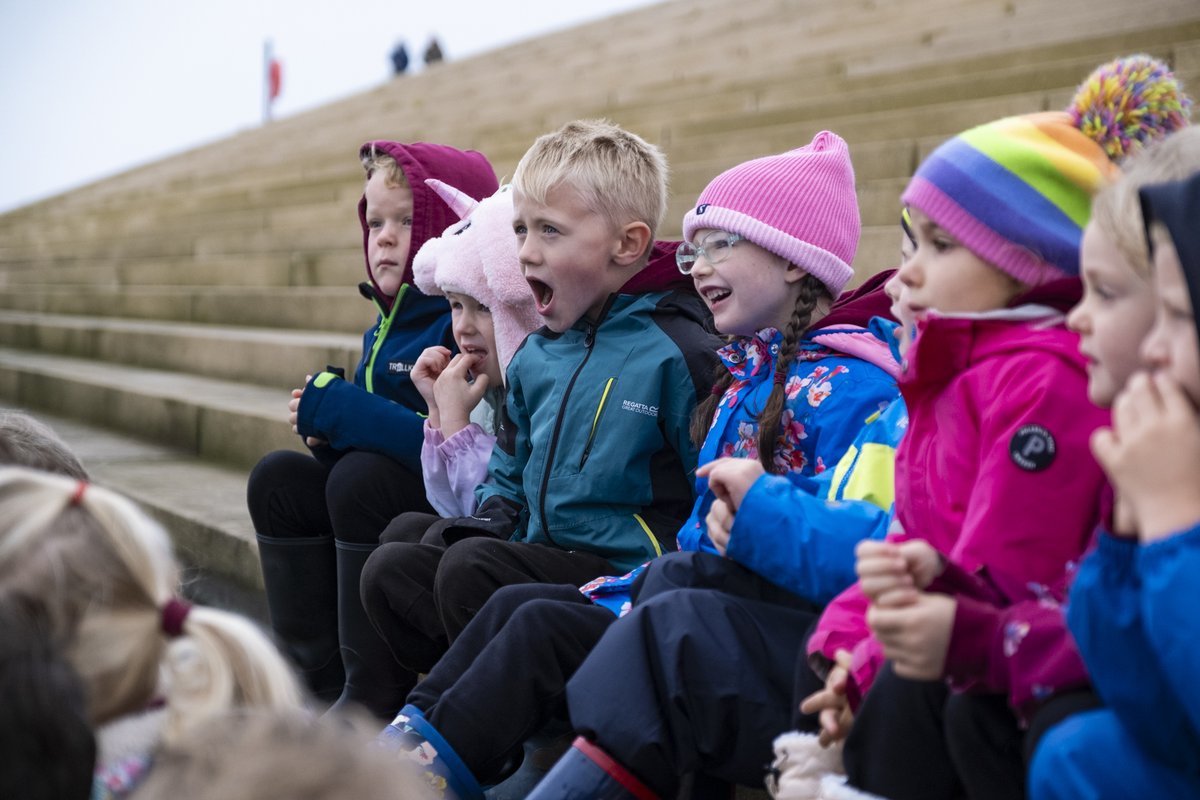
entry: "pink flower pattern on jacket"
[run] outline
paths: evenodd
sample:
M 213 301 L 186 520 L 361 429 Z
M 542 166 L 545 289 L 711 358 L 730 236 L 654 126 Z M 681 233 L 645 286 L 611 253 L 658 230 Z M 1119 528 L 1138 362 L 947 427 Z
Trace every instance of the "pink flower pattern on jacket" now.
M 722 396 L 719 407 L 733 409 L 743 398 L 744 391 L 762 372 L 764 378 L 770 374 L 782 338 L 775 328 L 764 328 L 753 337 L 731 343 L 717 352 L 735 378 Z M 784 472 L 799 471 L 807 467 L 807 459 L 799 444 L 808 436 L 804 423 L 796 419 L 795 409 L 785 408 L 780 420 L 781 434 L 774 456 L 774 463 Z M 786 400 L 793 403 L 802 392 L 807 392 L 806 399 L 809 407 L 818 408 L 832 393 L 831 379 L 837 375 L 850 372 L 847 367 L 840 365 L 835 367 L 817 366 L 806 376 L 791 375 L 784 386 Z M 759 458 L 757 421 L 750 420 L 737 423 L 737 441 L 723 443 L 717 457 Z M 815 360 L 832 355 L 831 351 L 822 348 L 815 350 L 797 350 L 795 360 Z M 714 414 L 713 423 L 719 416 Z

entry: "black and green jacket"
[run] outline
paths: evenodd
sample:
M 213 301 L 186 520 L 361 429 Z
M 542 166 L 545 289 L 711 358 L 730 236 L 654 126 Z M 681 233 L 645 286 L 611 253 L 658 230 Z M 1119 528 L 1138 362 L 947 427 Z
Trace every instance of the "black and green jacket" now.
M 508 367 L 509 396 L 485 483 L 476 492 L 481 505 L 498 497 L 519 507 L 520 521 L 512 540 L 590 552 L 608 558 L 617 570 L 627 570 L 675 546 L 675 536 L 693 504 L 697 452 L 687 433 L 695 403 L 710 391 L 720 341 L 706 329 L 707 311 L 695 293 L 677 291 L 611 296 L 597 323 L 583 320 L 561 335 L 543 327 L 529 336 Z

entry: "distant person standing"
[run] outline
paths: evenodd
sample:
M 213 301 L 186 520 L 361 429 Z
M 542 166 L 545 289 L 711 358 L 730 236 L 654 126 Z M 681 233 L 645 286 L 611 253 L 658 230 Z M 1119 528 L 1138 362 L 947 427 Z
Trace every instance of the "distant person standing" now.
M 443 60 L 444 56 L 441 48 L 436 36 L 432 36 L 424 51 L 424 65 L 430 66 Z
M 393 75 L 399 76 L 405 73 L 409 65 L 409 57 L 405 42 L 401 39 L 391 53 L 391 60 L 393 67 Z

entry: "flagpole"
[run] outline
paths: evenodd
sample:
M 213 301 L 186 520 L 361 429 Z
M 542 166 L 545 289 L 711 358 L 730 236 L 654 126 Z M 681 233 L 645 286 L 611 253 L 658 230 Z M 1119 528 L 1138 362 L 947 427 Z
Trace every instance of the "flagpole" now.
M 272 101 L 271 94 L 271 80 L 270 75 L 273 56 L 273 47 L 270 39 L 265 39 L 263 45 L 262 80 L 262 116 L 263 124 L 270 122 Z

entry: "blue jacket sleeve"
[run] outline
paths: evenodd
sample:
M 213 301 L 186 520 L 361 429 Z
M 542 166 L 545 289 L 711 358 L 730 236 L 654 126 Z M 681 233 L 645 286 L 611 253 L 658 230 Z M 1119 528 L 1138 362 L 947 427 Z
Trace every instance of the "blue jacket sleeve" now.
M 1146 635 L 1173 699 L 1164 715 L 1170 726 L 1160 736 L 1173 745 L 1165 759 L 1179 767 L 1190 765 L 1194 768 L 1196 753 L 1200 751 L 1200 698 L 1196 690 L 1196 677 L 1200 672 L 1200 642 L 1196 637 L 1196 610 L 1200 605 L 1200 528 L 1199 524 L 1191 529 L 1143 546 L 1139 554 L 1139 564 L 1142 581 L 1142 611 Z M 1155 727 L 1162 727 L 1164 719 L 1156 710 L 1153 716 Z
M 763 475 L 749 490 L 735 516 L 727 551 L 727 556 L 787 590 L 820 604 L 826 603 L 856 580 L 854 548 L 864 538 L 882 539 L 886 535 L 891 517 L 890 511 L 861 500 L 828 500 L 813 495 L 815 480 L 799 478 L 796 483 L 783 476 Z
M 1144 744 L 1147 750 L 1164 756 L 1182 749 L 1193 755 L 1200 747 L 1166 675 L 1149 638 L 1144 615 L 1143 588 L 1138 569 L 1138 541 L 1104 533 L 1100 535 L 1095 551 L 1081 564 L 1070 591 L 1067 617 L 1069 627 L 1088 669 L 1096 691 L 1135 739 Z
M 322 372 L 312 378 L 303 392 L 298 413 L 298 429 L 300 434 L 326 440 L 334 450 L 345 451 L 355 449 L 379 453 L 387 456 L 420 475 L 420 456 L 423 420 L 416 412 L 400 404 L 371 393 L 329 372 Z

